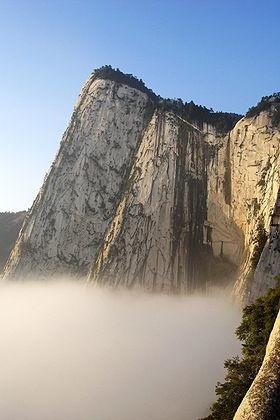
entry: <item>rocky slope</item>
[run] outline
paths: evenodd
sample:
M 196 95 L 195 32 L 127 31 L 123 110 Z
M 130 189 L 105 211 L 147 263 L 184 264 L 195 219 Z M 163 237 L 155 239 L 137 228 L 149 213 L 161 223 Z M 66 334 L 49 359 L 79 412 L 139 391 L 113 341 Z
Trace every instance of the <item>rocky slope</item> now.
M 193 104 L 161 99 L 144 86 L 143 82 L 108 68 L 104 68 L 92 74 L 82 91 L 57 156 L 25 223 L 5 270 L 6 277 L 33 275 L 46 277 L 56 274 L 83 276 L 89 275 L 90 280 L 115 286 L 136 287 L 174 292 L 191 291 L 197 288 L 206 289 L 210 284 L 236 279 L 235 293 L 246 302 L 262 292 L 257 269 L 255 282 L 252 265 L 257 229 L 261 223 L 268 230 L 279 186 L 279 154 L 280 132 L 275 120 L 272 105 L 252 115 L 243 118 L 230 114 L 215 113 Z M 265 288 L 272 284 L 275 269 L 266 272 Z
M 4 212 L 0 213 L 0 273 L 1 273 L 8 258 L 10 253 L 14 246 L 20 229 L 23 223 L 24 218 L 27 212 L 23 211 L 21 212 Z
M 203 225 L 206 218 L 206 186 L 205 145 L 200 131 L 172 113 L 158 110 L 154 115 L 144 135 L 134 161 L 127 185 L 96 262 L 92 270 L 92 278 L 99 282 L 130 287 L 137 285 L 152 290 L 181 291 L 197 288 L 196 280 L 198 268 L 197 264 L 203 243 Z

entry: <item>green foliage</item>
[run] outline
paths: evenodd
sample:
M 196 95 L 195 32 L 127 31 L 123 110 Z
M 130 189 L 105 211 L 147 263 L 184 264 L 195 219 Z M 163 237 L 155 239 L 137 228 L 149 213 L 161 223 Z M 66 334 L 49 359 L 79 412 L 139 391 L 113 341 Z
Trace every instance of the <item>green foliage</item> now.
M 210 110 L 204 106 L 200 106 L 195 104 L 192 100 L 191 102 L 185 104 L 184 112 L 187 119 L 191 121 L 204 122 L 215 126 L 218 131 L 224 133 L 230 131 L 242 116 L 238 114 L 232 113 L 218 112 L 214 112 L 212 108 Z
M 275 127 L 280 125 L 280 92 L 276 92 L 269 96 L 264 96 L 261 100 L 257 105 L 250 108 L 249 109 L 246 115 L 248 117 L 255 117 L 263 111 L 272 111 L 272 123 Z
M 226 360 L 224 365 L 227 370 L 227 373 L 224 384 L 219 382 L 216 387 L 217 400 L 210 408 L 211 414 L 203 420 L 232 420 L 237 409 L 259 370 L 264 357 L 267 343 L 280 307 L 279 303 L 280 299 L 280 276 L 276 277 L 277 283 L 276 287 L 269 290 L 266 295 L 257 299 L 255 303 L 244 308 L 243 313 L 242 321 L 236 332 L 238 339 L 242 341 L 242 358 L 237 356 L 230 359 Z
M 263 223 L 259 223 L 257 230 L 257 234 L 256 237 L 254 241 L 255 245 L 254 251 L 251 259 L 252 269 L 255 270 L 255 268 L 256 268 L 263 250 L 268 238 L 268 235 L 266 231 Z

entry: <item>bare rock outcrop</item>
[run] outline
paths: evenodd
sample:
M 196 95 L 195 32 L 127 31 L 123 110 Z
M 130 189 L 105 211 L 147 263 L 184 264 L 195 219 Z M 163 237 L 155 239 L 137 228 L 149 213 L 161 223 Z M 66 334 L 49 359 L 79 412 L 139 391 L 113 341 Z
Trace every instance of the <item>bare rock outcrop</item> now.
M 63 137 L 59 152 L 29 213 L 15 247 L 5 268 L 6 277 L 33 275 L 47 277 L 55 274 L 86 275 L 98 249 L 102 242 L 104 234 L 113 216 L 126 176 L 132 164 L 132 157 L 149 118 L 150 104 L 147 94 L 123 84 L 97 78 L 93 74 L 87 82 L 80 95 L 70 123 Z
M 256 245 L 255 240 L 257 234 L 258 226 L 263 225 L 268 233 L 270 229 L 271 217 L 277 196 L 280 183 L 280 130 L 272 124 L 271 118 L 268 112 L 263 112 L 252 118 L 242 118 L 225 138 L 219 139 L 213 145 L 211 158 L 208 173 L 208 220 L 213 228 L 213 248 L 215 254 L 221 253 L 238 266 L 238 273 L 235 285 L 235 295 L 246 303 L 252 301 L 274 284 L 273 271 L 263 280 L 267 286 L 260 288 L 254 281 L 254 273 L 252 269 L 252 259 Z

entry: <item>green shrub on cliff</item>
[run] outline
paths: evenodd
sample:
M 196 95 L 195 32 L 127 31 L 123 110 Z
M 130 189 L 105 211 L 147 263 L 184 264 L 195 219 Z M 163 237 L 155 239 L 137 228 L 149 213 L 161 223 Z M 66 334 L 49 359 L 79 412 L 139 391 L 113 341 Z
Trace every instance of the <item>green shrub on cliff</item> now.
M 269 96 L 264 96 L 261 100 L 257 105 L 250 108 L 249 109 L 246 115 L 248 117 L 254 117 L 258 115 L 263 111 L 272 111 L 272 123 L 275 127 L 280 125 L 280 92 L 276 92 Z
M 234 113 L 220 112 L 214 112 L 213 109 L 209 109 L 204 106 L 197 105 L 192 101 L 184 103 L 181 98 L 173 99 L 167 98 L 165 99 L 160 96 L 155 94 L 151 89 L 147 88 L 143 80 L 138 78 L 131 74 L 124 74 L 121 70 L 112 68 L 110 65 L 106 65 L 94 70 L 93 74 L 95 78 L 98 78 L 115 81 L 115 82 L 125 84 L 131 87 L 139 90 L 147 94 L 157 108 L 163 111 L 171 111 L 181 115 L 191 121 L 199 123 L 207 123 L 215 126 L 218 132 L 225 133 L 231 130 L 237 122 L 242 116 Z
M 218 382 L 216 389 L 217 401 L 211 406 L 210 410 L 211 414 L 203 420 L 232 420 L 237 409 L 255 377 L 262 363 L 265 353 L 267 343 L 279 310 L 280 294 L 280 276 L 276 277 L 277 283 L 275 288 L 269 290 L 266 295 L 257 299 L 255 303 L 244 308 L 243 313 L 242 321 L 236 332 L 238 339 L 242 341 L 242 357 L 237 356 L 230 359 L 226 360 L 224 365 L 227 370 L 227 374 L 223 383 Z
M 121 70 L 112 68 L 110 65 L 105 65 L 97 69 L 95 69 L 93 73 L 96 78 L 111 80 L 116 82 L 125 84 L 131 87 L 139 90 L 147 94 L 152 100 L 157 101 L 158 97 L 151 89 L 147 88 L 145 84 L 142 79 L 138 79 L 138 78 L 131 74 L 124 74 Z

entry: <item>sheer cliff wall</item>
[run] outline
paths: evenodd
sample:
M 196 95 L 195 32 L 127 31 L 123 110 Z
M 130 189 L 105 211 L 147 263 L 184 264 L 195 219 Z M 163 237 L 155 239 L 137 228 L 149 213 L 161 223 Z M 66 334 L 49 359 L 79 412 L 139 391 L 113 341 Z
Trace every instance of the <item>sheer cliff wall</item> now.
M 150 106 L 148 95 L 130 87 L 106 80 L 90 78 L 81 92 L 70 123 L 63 137 L 59 152 L 33 205 L 5 269 L 6 275 L 10 277 L 32 275 L 47 277 L 56 274 L 86 275 L 89 267 L 102 242 L 104 234 L 114 214 L 119 194 L 123 187 L 126 177 L 132 163 L 132 157 L 149 118 Z
M 32 275 L 43 277 L 64 274 L 80 277 L 89 276 L 89 280 L 116 286 L 133 287 L 138 286 L 153 290 L 183 292 L 207 288 L 213 284 L 228 283 L 235 279 L 235 294 L 246 303 L 273 285 L 274 275 L 280 266 L 278 252 L 272 254 L 271 239 L 266 247 L 254 274 L 252 263 L 258 227 L 261 223 L 269 232 L 272 213 L 280 183 L 279 164 L 280 130 L 273 125 L 269 111 L 262 112 L 253 118 L 243 117 L 229 133 L 221 132 L 215 124 L 189 117 L 186 107 L 167 109 L 146 89 L 142 90 L 114 80 L 105 80 L 93 74 L 83 88 L 69 125 L 63 137 L 59 152 L 27 217 L 16 244 L 5 267 L 5 278 Z
M 261 263 L 266 266 L 270 264 L 266 257 L 262 257 L 255 275 L 252 265 L 252 259 L 256 245 L 255 241 L 257 236 L 258 226 L 263 225 L 268 233 L 270 231 L 271 217 L 277 196 L 280 183 L 280 158 L 279 154 L 280 140 L 280 129 L 273 126 L 268 112 L 264 112 L 253 118 L 242 118 L 236 125 L 231 132 L 221 139 L 214 139 L 208 172 L 208 219 L 213 227 L 213 246 L 215 254 L 221 253 L 239 267 L 235 285 L 235 294 L 245 302 L 252 301 L 274 284 L 274 274 L 277 270 L 266 271 L 266 277 L 258 282 L 264 282 L 265 287 L 260 287 L 255 279 Z M 276 260 L 276 255 L 273 263 L 275 268 Z

